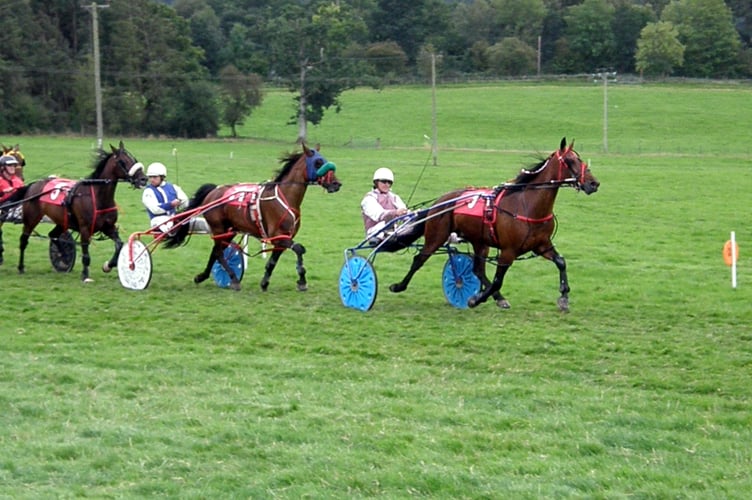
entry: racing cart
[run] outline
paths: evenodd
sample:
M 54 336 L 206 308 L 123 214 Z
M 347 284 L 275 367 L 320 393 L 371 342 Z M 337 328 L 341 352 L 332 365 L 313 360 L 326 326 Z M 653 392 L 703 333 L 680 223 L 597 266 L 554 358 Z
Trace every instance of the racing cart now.
M 402 238 L 413 231 L 427 219 L 428 209 L 406 214 L 392 220 L 378 233 L 366 238 L 355 246 L 344 249 L 344 262 L 339 275 L 339 292 L 343 306 L 363 311 L 371 310 L 375 302 L 378 290 L 378 282 L 373 263 L 379 253 L 404 251 L 416 253 L 422 249 L 422 243 L 405 243 L 413 238 Z M 460 251 L 458 244 L 468 244 L 458 241 L 449 241 L 435 253 L 448 255 L 443 267 L 442 276 L 442 287 L 445 298 L 454 307 L 463 309 L 468 307 L 468 299 L 480 290 L 480 281 L 473 272 L 473 258 L 468 251 Z
M 151 254 L 169 234 L 184 225 L 189 225 L 191 234 L 210 234 L 202 215 L 225 200 L 219 200 L 214 203 L 181 212 L 160 224 L 147 230 L 131 234 L 119 255 L 117 268 L 119 280 L 123 287 L 133 290 L 145 290 L 151 282 L 153 267 Z M 224 256 L 227 262 L 240 281 L 247 265 L 247 254 L 245 250 L 248 237 L 244 237 L 240 244 L 232 243 L 225 249 Z M 216 261 L 212 268 L 211 274 L 216 285 L 221 288 L 229 288 L 231 281 L 229 273 Z

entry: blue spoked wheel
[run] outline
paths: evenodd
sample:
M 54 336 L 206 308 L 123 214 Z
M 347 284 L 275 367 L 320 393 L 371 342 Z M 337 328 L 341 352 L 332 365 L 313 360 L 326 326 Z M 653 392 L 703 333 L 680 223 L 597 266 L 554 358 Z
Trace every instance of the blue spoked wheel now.
M 244 273 L 244 262 L 242 249 L 235 245 L 229 245 L 224 252 L 224 257 L 230 267 L 238 278 L 238 281 L 241 281 Z M 215 262 L 212 268 L 211 273 L 216 284 L 221 288 L 230 288 L 231 280 L 229 275 L 221 265 L 219 262 Z
M 367 311 L 371 309 L 375 301 L 377 293 L 377 278 L 371 262 L 360 256 L 355 255 L 347 259 L 341 270 L 339 280 L 339 287 L 340 295 L 343 305 L 347 307 L 357 309 L 363 311 Z
M 467 303 L 469 298 L 480 290 L 480 281 L 475 275 L 472 270 L 473 266 L 473 259 L 469 256 L 464 254 L 450 253 L 442 274 L 442 282 L 444 294 L 447 300 L 452 306 L 463 309 L 468 307 Z

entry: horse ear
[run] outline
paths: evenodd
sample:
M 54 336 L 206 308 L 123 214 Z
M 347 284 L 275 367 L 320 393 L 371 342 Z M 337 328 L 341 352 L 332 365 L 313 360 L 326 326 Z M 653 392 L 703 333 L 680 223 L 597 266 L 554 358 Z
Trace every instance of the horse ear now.
M 564 151 L 566 147 L 566 137 L 563 137 L 560 144 L 560 151 Z

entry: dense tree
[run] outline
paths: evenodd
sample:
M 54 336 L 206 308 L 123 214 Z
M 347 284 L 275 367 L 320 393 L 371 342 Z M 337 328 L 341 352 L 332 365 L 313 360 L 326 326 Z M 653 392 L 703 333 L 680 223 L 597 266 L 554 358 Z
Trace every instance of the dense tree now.
M 643 28 L 650 22 L 656 21 L 657 17 L 652 8 L 648 6 L 639 4 L 626 0 L 617 0 L 611 29 L 614 35 L 615 46 L 613 68 L 621 73 L 630 73 L 634 71 L 635 53 L 637 46 L 637 41 Z
M 487 49 L 486 56 L 489 66 L 490 71 L 497 75 L 516 76 L 530 75 L 535 73 L 536 69 L 536 51 L 531 47 L 521 40 L 513 37 L 507 37 Z
M 445 33 L 449 28 L 450 9 L 446 3 L 439 0 L 411 0 L 407 2 L 403 0 L 378 0 L 377 5 L 371 16 L 369 24 L 370 34 L 375 42 L 396 41 L 407 55 L 409 62 L 413 64 L 423 43 L 429 42 L 438 47 L 443 46 L 442 39 Z
M 220 122 L 240 124 L 242 108 L 234 106 L 234 116 L 227 115 L 227 89 L 222 89 L 221 69 L 233 65 L 242 75 L 257 74 L 267 83 L 285 86 L 293 92 L 294 116 L 304 137 L 306 123 L 320 123 L 326 109 L 338 110 L 340 93 L 356 85 L 376 85 L 429 76 L 431 55 L 436 55 L 440 78 L 474 73 L 515 74 L 531 72 L 526 68 L 541 36 L 541 65 L 545 72 L 579 73 L 606 67 L 632 73 L 637 62 L 646 74 L 674 71 L 683 76 L 717 77 L 752 76 L 752 4 L 745 0 L 495 0 L 221 0 L 110 0 L 98 12 L 105 130 L 120 134 L 174 134 L 203 136 L 215 134 Z M 92 50 L 92 4 L 78 0 L 10 0 L 0 3 L 4 26 L 0 33 L 0 133 L 32 131 L 78 131 L 89 134 L 95 125 Z M 665 41 L 664 31 L 639 33 L 658 18 L 675 26 L 685 56 L 680 67 L 674 51 L 668 51 L 668 61 L 658 57 L 652 36 Z M 642 54 L 636 57 L 640 38 Z
M 656 76 L 669 76 L 675 67 L 680 67 L 683 63 L 684 46 L 678 41 L 678 30 L 669 22 L 648 23 L 642 31 L 638 43 L 638 47 L 636 55 L 636 68 L 642 74 Z
M 571 68 L 577 72 L 591 72 L 604 67 L 613 68 L 615 61 L 615 39 L 611 28 L 614 18 L 615 8 L 605 0 L 585 0 L 581 4 L 567 8 L 565 16 L 566 28 L 566 39 L 568 50 L 568 56 L 571 60 Z
M 202 137 L 217 132 L 218 122 L 216 108 L 209 116 L 199 116 L 209 111 L 204 104 L 194 108 L 184 105 L 179 99 L 194 99 L 198 94 L 211 104 L 217 98 L 209 86 L 197 84 L 208 79 L 208 72 L 201 63 L 203 52 L 192 44 L 188 25 L 172 8 L 145 0 L 116 0 L 102 14 L 102 32 L 103 48 L 102 63 L 103 85 L 107 89 L 105 102 L 122 112 L 118 114 L 108 113 L 110 125 L 129 133 L 171 134 L 178 130 L 181 135 L 195 132 Z M 134 122 L 133 117 L 124 114 L 138 102 L 142 102 L 139 122 Z M 187 113 L 191 115 L 190 120 L 175 113 Z M 189 123 L 200 122 L 202 126 L 194 126 Z M 204 131 L 205 126 L 215 127 Z
M 733 27 L 731 12 L 721 0 L 676 0 L 666 7 L 661 16 L 661 20 L 673 23 L 678 29 L 680 42 L 685 46 L 684 63 L 681 73 L 686 76 L 701 77 L 710 77 L 717 76 L 724 77 L 735 76 L 740 70 L 739 57 L 741 45 L 739 35 Z
M 263 82 L 260 76 L 256 74 L 244 74 L 230 64 L 220 72 L 220 97 L 222 105 L 222 121 L 231 128 L 231 137 L 237 137 L 236 127 L 243 124 L 245 120 L 251 113 L 253 109 L 261 104 L 263 99 L 263 94 L 262 90 Z
M 321 122 L 325 111 L 333 106 L 336 112 L 340 109 L 339 97 L 341 93 L 359 83 L 358 75 L 363 63 L 343 57 L 353 41 L 363 38 L 367 32 L 365 23 L 353 14 L 352 10 L 343 5 L 322 3 L 313 13 L 297 5 L 289 5 L 269 23 L 268 37 L 271 65 L 271 70 L 280 81 L 284 82 L 290 91 L 296 93 L 296 111 L 292 119 L 299 125 L 298 140 L 304 140 L 307 136 L 307 123 L 317 124 Z

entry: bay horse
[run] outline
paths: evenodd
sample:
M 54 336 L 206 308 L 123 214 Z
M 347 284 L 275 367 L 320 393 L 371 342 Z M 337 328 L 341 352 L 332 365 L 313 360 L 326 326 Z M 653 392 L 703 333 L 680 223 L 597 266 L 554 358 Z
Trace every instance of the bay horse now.
M 123 244 L 117 228 L 118 209 L 114 198 L 118 181 L 129 181 L 134 188 L 143 188 L 148 180 L 143 171 L 143 165 L 128 152 L 121 141 L 117 148 L 111 145 L 109 153 L 101 149 L 96 152 L 94 171 L 86 178 L 76 181 L 54 177 L 39 180 L 23 187 L 14 195 L 14 199 L 23 199 L 23 229 L 20 239 L 20 254 L 18 266 L 19 273 L 25 273 L 24 256 L 31 233 L 45 215 L 56 225 L 47 235 L 56 243 L 61 234 L 70 229 L 78 232 L 80 236 L 83 269 L 81 275 L 81 281 L 90 282 L 89 271 L 90 262 L 89 247 L 92 236 L 100 232 L 115 242 L 115 253 L 103 266 L 103 271 L 108 272 L 117 265 L 118 256 Z
M 445 243 L 453 231 L 473 246 L 473 272 L 481 282 L 481 290 L 468 299 L 468 307 L 474 307 L 485 302 L 490 296 L 494 297 L 498 306 L 506 310 L 510 305 L 500 292 L 504 277 L 509 268 L 517 258 L 529 252 L 553 262 L 559 271 L 559 286 L 560 296 L 557 303 L 560 310 L 566 312 L 569 308 L 569 288 L 565 259 L 556 251 L 551 238 L 556 226 L 553 208 L 560 187 L 570 186 L 589 194 L 596 192 L 600 184 L 573 148 L 574 142 L 567 146 L 566 138 L 562 138 L 559 149 L 529 169 L 523 169 L 513 182 L 500 185 L 495 188 L 471 188 L 455 190 L 440 197 L 425 216 L 424 245 L 414 257 L 410 268 L 403 280 L 390 286 L 391 292 L 403 292 L 413 276 L 433 253 Z M 496 272 L 492 282 L 485 276 L 485 263 L 490 248 L 499 249 Z
M 309 148 L 303 143 L 303 152 L 289 153 L 280 159 L 282 167 L 276 174 L 274 180 L 260 184 L 249 183 L 226 185 L 205 184 L 198 188 L 186 210 L 195 210 L 202 213 L 210 229 L 214 243 L 211 253 L 204 271 L 194 277 L 194 282 L 198 284 L 207 279 L 215 262 L 219 262 L 230 278 L 230 288 L 240 291 L 240 281 L 225 259 L 224 251 L 237 234 L 247 234 L 273 246 L 260 286 L 263 291 L 267 290 L 272 273 L 282 253 L 290 248 L 297 256 L 296 270 L 298 274 L 297 289 L 304 292 L 307 288 L 303 258 L 306 248 L 293 240 L 300 227 L 300 208 L 308 185 L 319 184 L 329 193 L 337 192 L 342 185 L 335 175 L 336 166 L 324 158 L 317 149 Z M 189 233 L 189 224 L 183 224 L 165 239 L 165 248 L 174 248 L 184 243 Z

